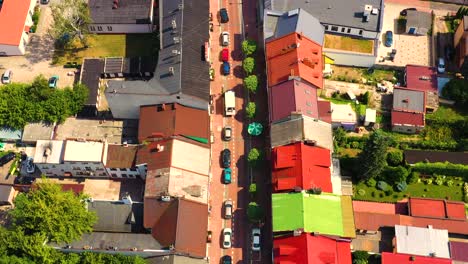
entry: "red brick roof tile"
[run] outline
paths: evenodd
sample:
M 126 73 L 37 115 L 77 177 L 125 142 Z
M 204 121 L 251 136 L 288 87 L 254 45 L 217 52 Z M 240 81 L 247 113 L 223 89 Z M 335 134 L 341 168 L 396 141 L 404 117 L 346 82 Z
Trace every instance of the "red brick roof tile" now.
M 437 73 L 436 68 L 432 67 L 413 65 L 406 65 L 406 86 L 411 89 L 421 90 L 422 91 L 437 92 Z
M 391 115 L 391 121 L 392 125 L 408 125 L 419 126 L 423 126 L 425 125 L 424 114 L 422 113 L 418 113 L 404 112 L 392 110 Z

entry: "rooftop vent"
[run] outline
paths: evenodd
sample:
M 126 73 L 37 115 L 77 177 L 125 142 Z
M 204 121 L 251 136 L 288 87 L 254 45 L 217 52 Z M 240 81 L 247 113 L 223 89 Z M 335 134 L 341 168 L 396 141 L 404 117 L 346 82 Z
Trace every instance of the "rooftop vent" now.
M 373 8 L 371 12 L 372 15 L 377 15 L 378 13 L 378 9 L 377 8 Z
M 179 55 L 182 53 L 178 50 L 174 49 L 172 51 L 172 55 L 177 56 L 175 55 Z
M 43 156 L 46 157 L 50 156 L 51 152 L 51 150 L 48 146 L 44 151 Z
M 183 10 L 183 6 L 184 8 L 183 4 L 179 4 L 178 7 L 179 10 Z
M 288 16 L 290 17 L 298 14 L 299 12 L 299 10 L 297 9 L 293 9 L 295 10 L 291 10 L 288 12 Z
M 174 44 L 175 43 L 177 43 L 175 44 L 180 43 L 180 37 L 173 37 Z
M 174 18 L 171 23 L 172 27 L 172 29 L 176 29 L 177 27 L 176 21 Z
M 174 70 L 175 72 L 174 68 L 175 67 L 169 67 L 169 74 L 174 75 Z

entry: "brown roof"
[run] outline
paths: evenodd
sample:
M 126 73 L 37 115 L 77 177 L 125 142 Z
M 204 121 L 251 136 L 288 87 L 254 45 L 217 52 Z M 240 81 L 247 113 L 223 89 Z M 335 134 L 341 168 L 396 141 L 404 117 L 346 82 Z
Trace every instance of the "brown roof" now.
M 206 253 L 206 238 L 208 226 L 208 205 L 188 200 L 182 198 L 168 202 L 164 202 L 154 199 L 146 198 L 144 206 L 144 224 L 146 228 L 151 227 L 153 236 L 161 245 L 165 246 L 174 245 L 175 251 L 179 253 L 187 254 L 194 257 L 205 257 Z
M 148 172 L 152 170 L 170 167 L 171 163 L 172 151 L 172 146 L 173 140 L 161 140 L 159 141 L 149 142 L 149 144 L 141 146 L 138 151 L 137 160 L 136 164 L 142 164 L 146 163 L 147 165 Z
M 410 164 L 414 164 L 418 162 L 423 162 L 427 161 L 432 163 L 435 162 L 448 162 L 456 164 L 461 164 L 468 165 L 468 153 L 462 152 L 451 152 L 435 151 L 413 150 L 404 150 L 404 154 L 406 162 Z
M 331 103 L 328 101 L 318 101 L 318 105 L 319 119 L 323 121 L 331 124 Z
M 134 167 L 135 163 L 136 154 L 139 147 L 135 145 L 131 146 L 127 146 L 121 145 L 109 144 L 108 147 L 107 156 L 106 167 L 111 168 L 130 168 Z
M 196 109 L 173 103 L 171 104 L 165 104 L 146 106 L 141 106 L 140 111 L 139 132 L 138 137 L 140 142 L 148 138 L 157 135 L 163 136 L 165 138 L 176 135 L 203 138 L 209 140 L 209 116 L 207 110 Z

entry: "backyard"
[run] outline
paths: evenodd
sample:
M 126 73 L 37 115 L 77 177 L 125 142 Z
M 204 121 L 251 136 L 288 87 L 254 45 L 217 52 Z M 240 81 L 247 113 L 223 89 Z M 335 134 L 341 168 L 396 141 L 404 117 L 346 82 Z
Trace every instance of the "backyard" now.
M 362 53 L 373 54 L 374 46 L 374 40 L 369 40 L 359 39 L 343 36 L 339 36 L 335 35 L 325 34 L 325 38 L 324 45 L 325 48 L 342 50 Z
M 70 62 L 81 62 L 84 57 L 126 57 L 149 56 L 156 56 L 159 44 L 155 35 L 151 34 L 103 34 L 101 35 L 92 35 L 88 37 L 88 47 L 85 47 L 79 43 L 73 43 L 68 47 L 61 49 L 56 49 L 52 63 L 61 65 Z
M 370 71 L 366 68 L 362 68 L 341 66 L 333 65 L 332 67 L 333 71 L 333 75 L 329 79 L 340 81 L 343 81 L 357 83 L 361 83 L 366 84 L 373 85 L 384 80 L 392 82 L 396 82 L 398 78 L 399 72 L 394 70 L 373 69 Z

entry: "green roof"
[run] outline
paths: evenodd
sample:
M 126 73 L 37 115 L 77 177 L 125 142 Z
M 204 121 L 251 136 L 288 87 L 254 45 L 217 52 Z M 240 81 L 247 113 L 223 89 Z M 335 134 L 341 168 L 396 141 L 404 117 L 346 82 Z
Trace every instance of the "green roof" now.
M 302 192 L 300 193 L 280 193 L 272 195 L 273 232 L 286 231 L 291 231 L 302 228 L 306 232 L 316 232 L 327 235 L 347 236 L 343 221 L 342 201 L 341 196 L 325 193 L 319 195 L 309 194 Z
M 182 136 L 193 140 L 201 143 L 208 144 L 208 139 L 199 137 L 192 136 L 182 135 Z

